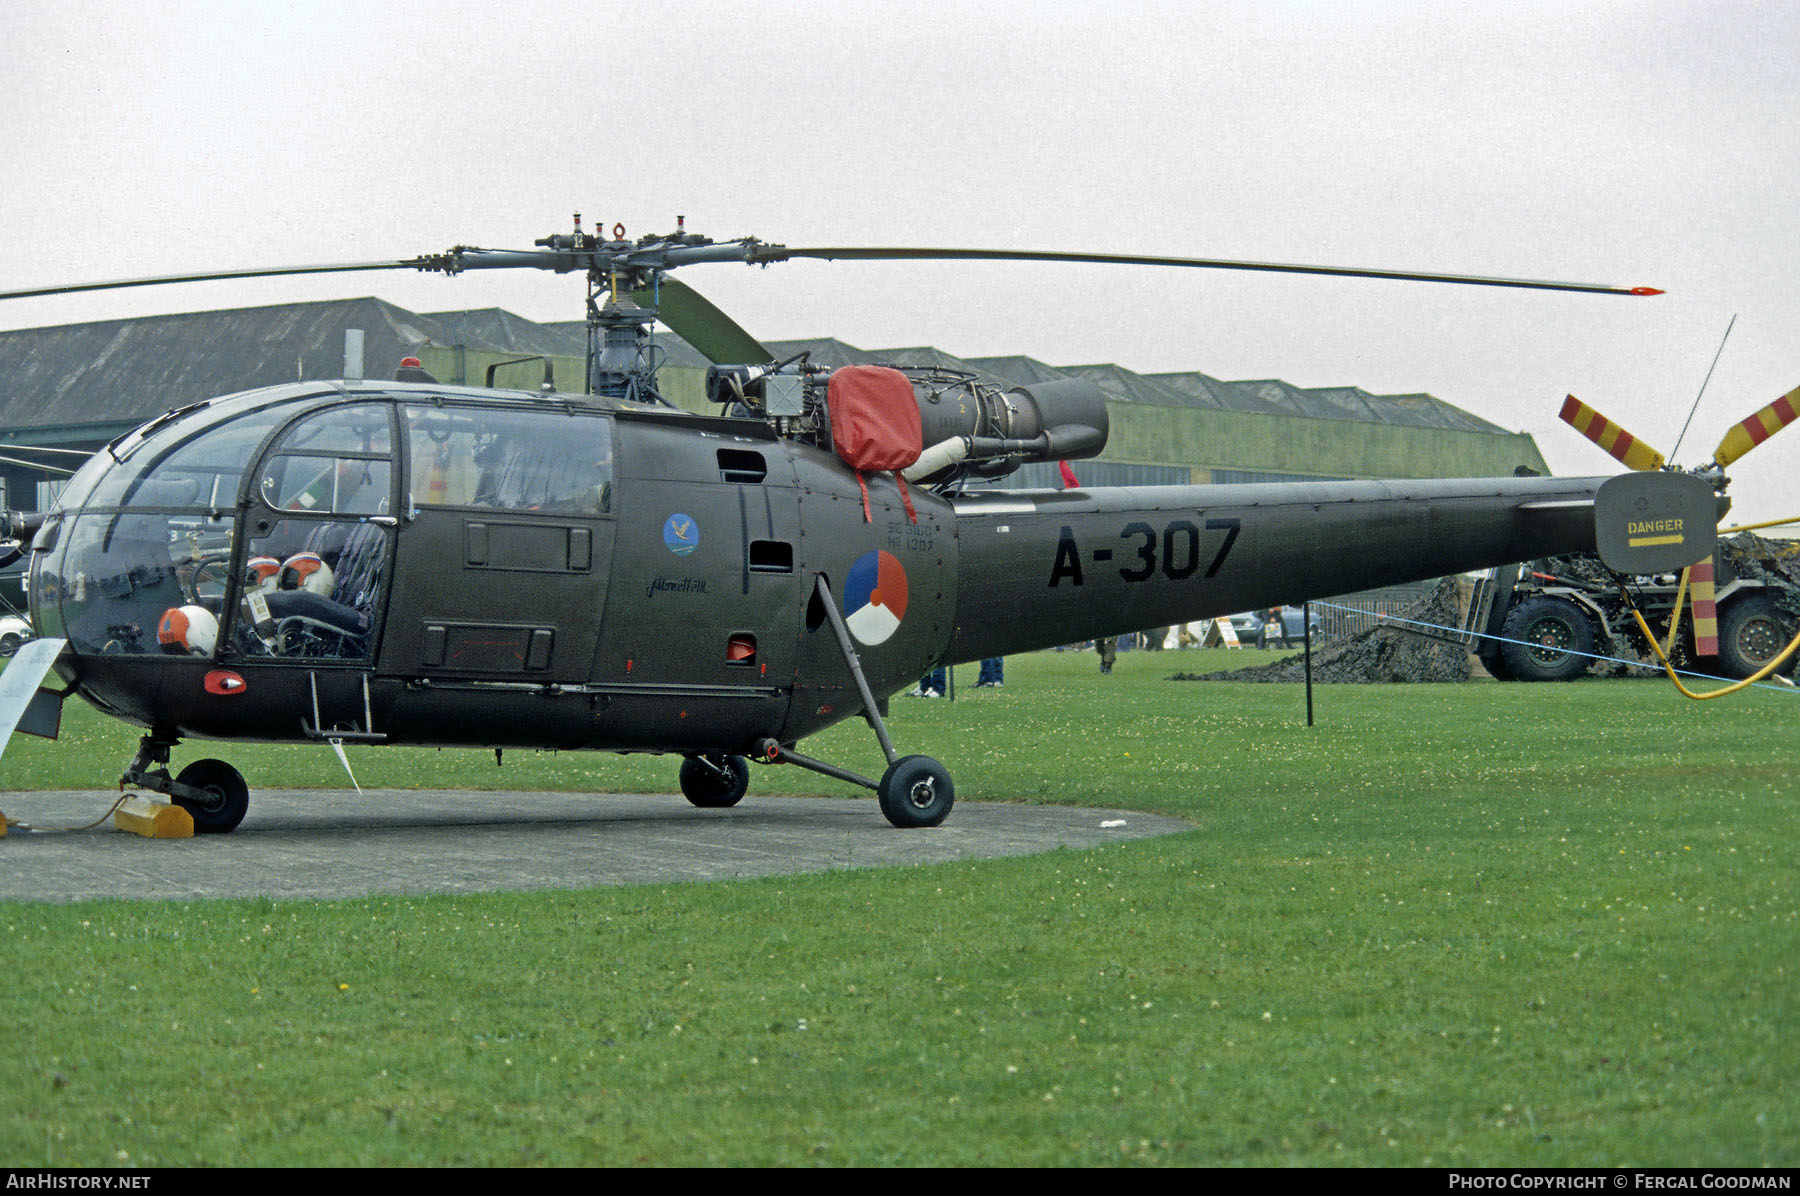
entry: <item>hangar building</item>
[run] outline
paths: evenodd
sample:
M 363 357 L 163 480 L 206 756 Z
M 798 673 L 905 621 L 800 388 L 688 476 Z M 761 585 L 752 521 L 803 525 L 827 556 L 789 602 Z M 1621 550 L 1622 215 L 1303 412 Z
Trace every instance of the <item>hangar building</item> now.
M 373 297 L 107 321 L 0 332 L 0 507 L 37 510 L 52 502 L 61 478 L 75 457 L 33 453 L 26 446 L 91 452 L 152 416 L 221 394 L 298 380 L 345 377 L 346 331 L 362 330 L 367 376 L 386 377 L 408 355 L 445 383 L 484 385 L 491 369 L 497 386 L 537 390 L 547 366 L 564 389 L 576 389 L 584 371 L 585 331 L 581 322 L 541 324 L 495 309 L 420 314 Z M 1373 395 L 1352 386 L 1301 388 L 1279 380 L 1224 381 L 1197 371 L 1145 375 L 1111 364 L 1054 366 L 1023 356 L 959 359 L 929 347 L 867 351 L 832 339 L 768 343 L 778 358 L 807 350 L 818 365 L 873 363 L 940 366 L 972 372 L 1004 386 L 1075 376 L 1091 379 L 1106 396 L 1113 431 L 1102 457 L 1079 465 L 1081 482 L 1092 485 L 1444 476 L 1495 476 L 1548 469 L 1530 436 L 1505 430 L 1427 394 Z M 706 360 L 672 333 L 660 332 L 656 341 L 667 353 L 659 380 L 666 395 L 691 410 L 715 411 L 703 398 Z M 1010 485 L 1055 485 L 1056 468 L 1040 464 L 1007 479 Z

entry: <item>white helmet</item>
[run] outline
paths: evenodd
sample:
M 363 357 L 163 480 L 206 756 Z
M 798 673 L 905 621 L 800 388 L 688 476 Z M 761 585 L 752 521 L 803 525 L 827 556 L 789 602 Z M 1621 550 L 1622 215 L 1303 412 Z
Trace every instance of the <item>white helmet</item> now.
M 182 653 L 210 657 L 215 649 L 218 633 L 218 620 L 211 612 L 197 605 L 187 605 L 166 610 L 158 626 L 158 638 L 165 652 L 178 654 Z
M 277 590 L 282 566 L 278 559 L 268 556 L 258 556 L 250 559 L 246 564 L 245 589 L 252 592 L 269 593 Z
M 301 552 L 291 556 L 281 565 L 279 588 L 285 590 L 304 590 L 329 599 L 332 595 L 335 582 L 333 570 L 318 554 L 311 552 Z

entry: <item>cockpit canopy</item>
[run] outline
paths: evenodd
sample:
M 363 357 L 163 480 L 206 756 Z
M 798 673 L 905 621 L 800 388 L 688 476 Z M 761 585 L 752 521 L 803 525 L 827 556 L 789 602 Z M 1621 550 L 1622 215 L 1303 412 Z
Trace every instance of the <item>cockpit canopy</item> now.
M 204 655 L 210 658 L 305 655 L 344 660 L 369 660 L 378 640 L 395 527 L 423 507 L 453 507 L 542 515 L 606 516 L 611 512 L 613 424 L 605 410 L 530 397 L 423 386 L 358 389 L 287 386 L 218 399 L 168 414 L 109 445 L 74 476 L 36 541 L 31 592 L 37 626 L 46 634 L 67 636 L 75 653 Z

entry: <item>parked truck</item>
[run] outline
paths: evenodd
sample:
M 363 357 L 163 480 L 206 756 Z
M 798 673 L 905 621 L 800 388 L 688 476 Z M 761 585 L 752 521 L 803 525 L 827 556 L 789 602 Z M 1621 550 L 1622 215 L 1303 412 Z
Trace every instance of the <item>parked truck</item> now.
M 1477 585 L 1465 627 L 1486 633 L 1475 652 L 1490 673 L 1501 680 L 1542 681 L 1569 680 L 1584 674 L 1599 656 L 1638 660 L 1655 660 L 1611 574 L 1594 555 L 1572 555 L 1495 569 Z M 1719 648 L 1717 656 L 1699 656 L 1694 649 L 1691 599 L 1683 598 L 1680 629 L 1670 655 L 1678 667 L 1741 679 L 1763 668 L 1787 646 L 1800 623 L 1800 542 L 1772 540 L 1747 533 L 1721 540 L 1715 560 L 1715 595 Z M 1680 590 L 1678 573 L 1628 579 L 1633 599 L 1660 642 L 1665 644 Z M 1779 672 L 1792 675 L 1796 660 L 1791 656 Z

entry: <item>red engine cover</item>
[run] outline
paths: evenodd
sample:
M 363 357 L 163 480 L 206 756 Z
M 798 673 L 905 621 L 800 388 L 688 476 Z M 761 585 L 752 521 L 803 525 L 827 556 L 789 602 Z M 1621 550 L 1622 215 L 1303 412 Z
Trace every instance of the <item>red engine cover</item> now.
M 897 369 L 875 366 L 850 366 L 835 371 L 829 381 L 827 399 L 834 449 L 845 463 L 860 471 L 898 470 L 915 463 L 923 449 L 921 421 L 911 382 Z

